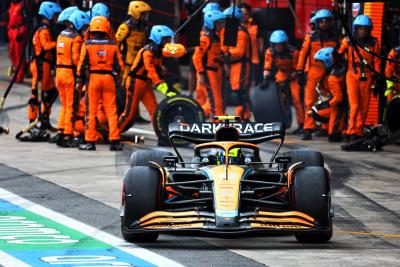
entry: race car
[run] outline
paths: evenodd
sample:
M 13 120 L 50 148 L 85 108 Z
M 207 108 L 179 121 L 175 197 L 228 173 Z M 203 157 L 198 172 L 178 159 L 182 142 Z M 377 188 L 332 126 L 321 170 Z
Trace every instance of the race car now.
M 172 123 L 169 127 L 169 138 L 176 155 L 166 151 L 144 150 L 135 151 L 131 156 L 130 167 L 125 174 L 123 182 L 121 214 L 121 228 L 124 239 L 133 242 L 149 242 L 156 241 L 160 233 L 186 233 L 195 235 L 204 232 L 224 236 L 254 233 L 258 235 L 274 233 L 293 233 L 299 242 L 326 242 L 331 239 L 333 210 L 331 206 L 330 179 L 329 172 L 324 167 L 324 162 L 321 152 L 296 150 L 283 153 L 279 153 L 285 137 L 284 129 L 281 123 L 238 122 L 239 118 L 234 116 L 221 116 L 215 118 L 222 123 Z M 269 160 L 264 160 L 260 157 L 262 149 L 259 144 L 274 139 L 280 140 L 278 149 Z M 185 162 L 179 151 L 185 142 L 194 144 L 194 153 L 192 159 Z

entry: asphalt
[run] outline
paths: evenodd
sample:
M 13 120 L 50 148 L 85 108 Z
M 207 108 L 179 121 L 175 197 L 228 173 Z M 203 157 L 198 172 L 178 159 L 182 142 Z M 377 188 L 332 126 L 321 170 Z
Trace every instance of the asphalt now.
M 348 266 L 400 266 L 400 174 L 400 147 L 394 146 L 385 147 L 384 151 L 374 153 L 342 152 L 337 144 L 330 144 L 321 137 L 309 142 L 301 142 L 298 136 L 288 135 L 283 150 L 302 148 L 319 150 L 324 154 L 326 166 L 330 171 L 335 212 L 334 225 L 334 236 L 331 242 L 317 245 L 297 243 L 292 236 L 245 237 L 229 239 L 210 237 L 194 237 L 178 235 L 162 235 L 156 243 L 139 245 L 187 266 Z M 4 112 L 0 114 L 0 126 L 9 126 L 12 134 L 0 136 L 0 187 L 12 192 L 41 205 L 116 236 L 120 238 L 119 210 L 122 178 L 127 168 L 130 154 L 137 149 L 166 149 L 158 147 L 154 135 L 145 134 L 145 144 L 125 144 L 123 152 L 110 152 L 107 146 L 98 146 L 97 152 L 84 152 L 73 149 L 62 149 L 46 143 L 21 143 L 14 139 L 15 133 L 27 124 L 25 106 L 31 90 L 25 85 L 17 85 L 7 100 Z M 267 157 L 276 147 L 276 143 L 268 143 L 261 147 Z M 151 125 L 137 125 L 132 131 L 151 133 Z M 56 115 L 60 104 L 56 104 L 53 110 L 52 122 L 56 123 Z M 4 92 L 6 76 L 0 82 L 0 95 Z M 183 147 L 184 157 L 191 157 L 192 150 Z M 0 76 L 5 73 L 6 65 L 0 66 Z M 0 60 L 5 61 L 4 53 L 0 52 Z

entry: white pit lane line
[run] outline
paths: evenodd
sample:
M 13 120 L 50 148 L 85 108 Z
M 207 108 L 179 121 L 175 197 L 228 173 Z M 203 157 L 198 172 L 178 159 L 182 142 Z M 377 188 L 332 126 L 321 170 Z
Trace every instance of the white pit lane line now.
M 39 205 L 1 188 L 0 189 L 0 198 L 23 208 L 31 212 L 52 220 L 58 223 L 101 241 L 129 254 L 158 266 L 175 267 L 179 267 L 183 265 L 150 251 L 116 237 L 100 230 L 59 213 L 51 210 Z M 0 258 L 5 266 L 16 267 L 25 267 L 30 266 L 4 253 L 0 250 Z

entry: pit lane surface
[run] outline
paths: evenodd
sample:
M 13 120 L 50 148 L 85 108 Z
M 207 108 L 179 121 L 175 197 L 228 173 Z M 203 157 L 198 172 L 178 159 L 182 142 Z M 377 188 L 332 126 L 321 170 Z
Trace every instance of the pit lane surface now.
M 296 265 L 317 266 L 400 266 L 400 199 L 399 186 L 400 160 L 399 147 L 391 146 L 379 153 L 347 153 L 340 151 L 337 145 L 330 145 L 320 138 L 308 143 L 312 148 L 323 151 L 328 166 L 332 173 L 333 203 L 335 208 L 334 229 L 334 237 L 329 244 L 312 245 L 298 244 L 292 236 L 247 237 L 231 239 L 221 239 L 210 237 L 193 237 L 170 235 L 161 235 L 160 240 L 153 244 L 138 244 L 143 248 L 181 264 L 189 266 L 292 266 Z M 0 116 L 0 124 L 8 123 L 13 134 L 0 136 L 0 187 L 43 207 L 111 235 L 120 238 L 118 209 L 120 204 L 121 181 L 131 152 L 137 149 L 158 149 L 154 136 L 146 135 L 145 144 L 126 145 L 123 152 L 117 153 L 108 151 L 108 146 L 99 146 L 97 152 L 83 152 L 73 149 L 62 149 L 45 143 L 27 144 L 17 142 L 13 136 L 25 123 L 26 109 L 21 107 L 29 97 L 29 88 L 18 86 L 7 101 L 8 110 Z M 296 137 L 288 135 L 285 150 L 306 145 Z M 277 144 L 266 144 L 261 147 L 266 154 L 270 153 Z M 151 132 L 150 126 L 136 126 L 147 134 Z M 0 264 L 15 267 L 7 263 L 0 253 Z M 192 150 L 184 149 L 183 156 L 190 157 Z

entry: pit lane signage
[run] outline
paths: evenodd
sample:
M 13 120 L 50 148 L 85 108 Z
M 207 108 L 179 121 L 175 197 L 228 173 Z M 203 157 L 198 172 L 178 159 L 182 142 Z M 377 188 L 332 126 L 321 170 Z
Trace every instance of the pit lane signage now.
M 231 123 L 239 132 L 239 134 L 244 135 L 267 133 L 273 132 L 273 123 Z M 220 124 L 212 123 L 203 123 L 185 124 L 183 123 L 179 125 L 180 132 L 188 132 L 198 134 L 215 134 L 218 129 L 224 126 L 224 123 L 218 123 Z
M 92 227 L 81 223 L 28 201 L 0 188 L 0 266 L 11 267 L 44 267 L 55 266 L 78 267 L 101 267 L 116 266 L 120 267 L 135 266 L 158 266 L 164 263 L 169 266 L 180 266 L 179 264 L 147 250 L 135 246 L 126 244 L 122 247 L 117 243 L 119 239 Z M 28 204 L 20 205 L 24 201 Z

